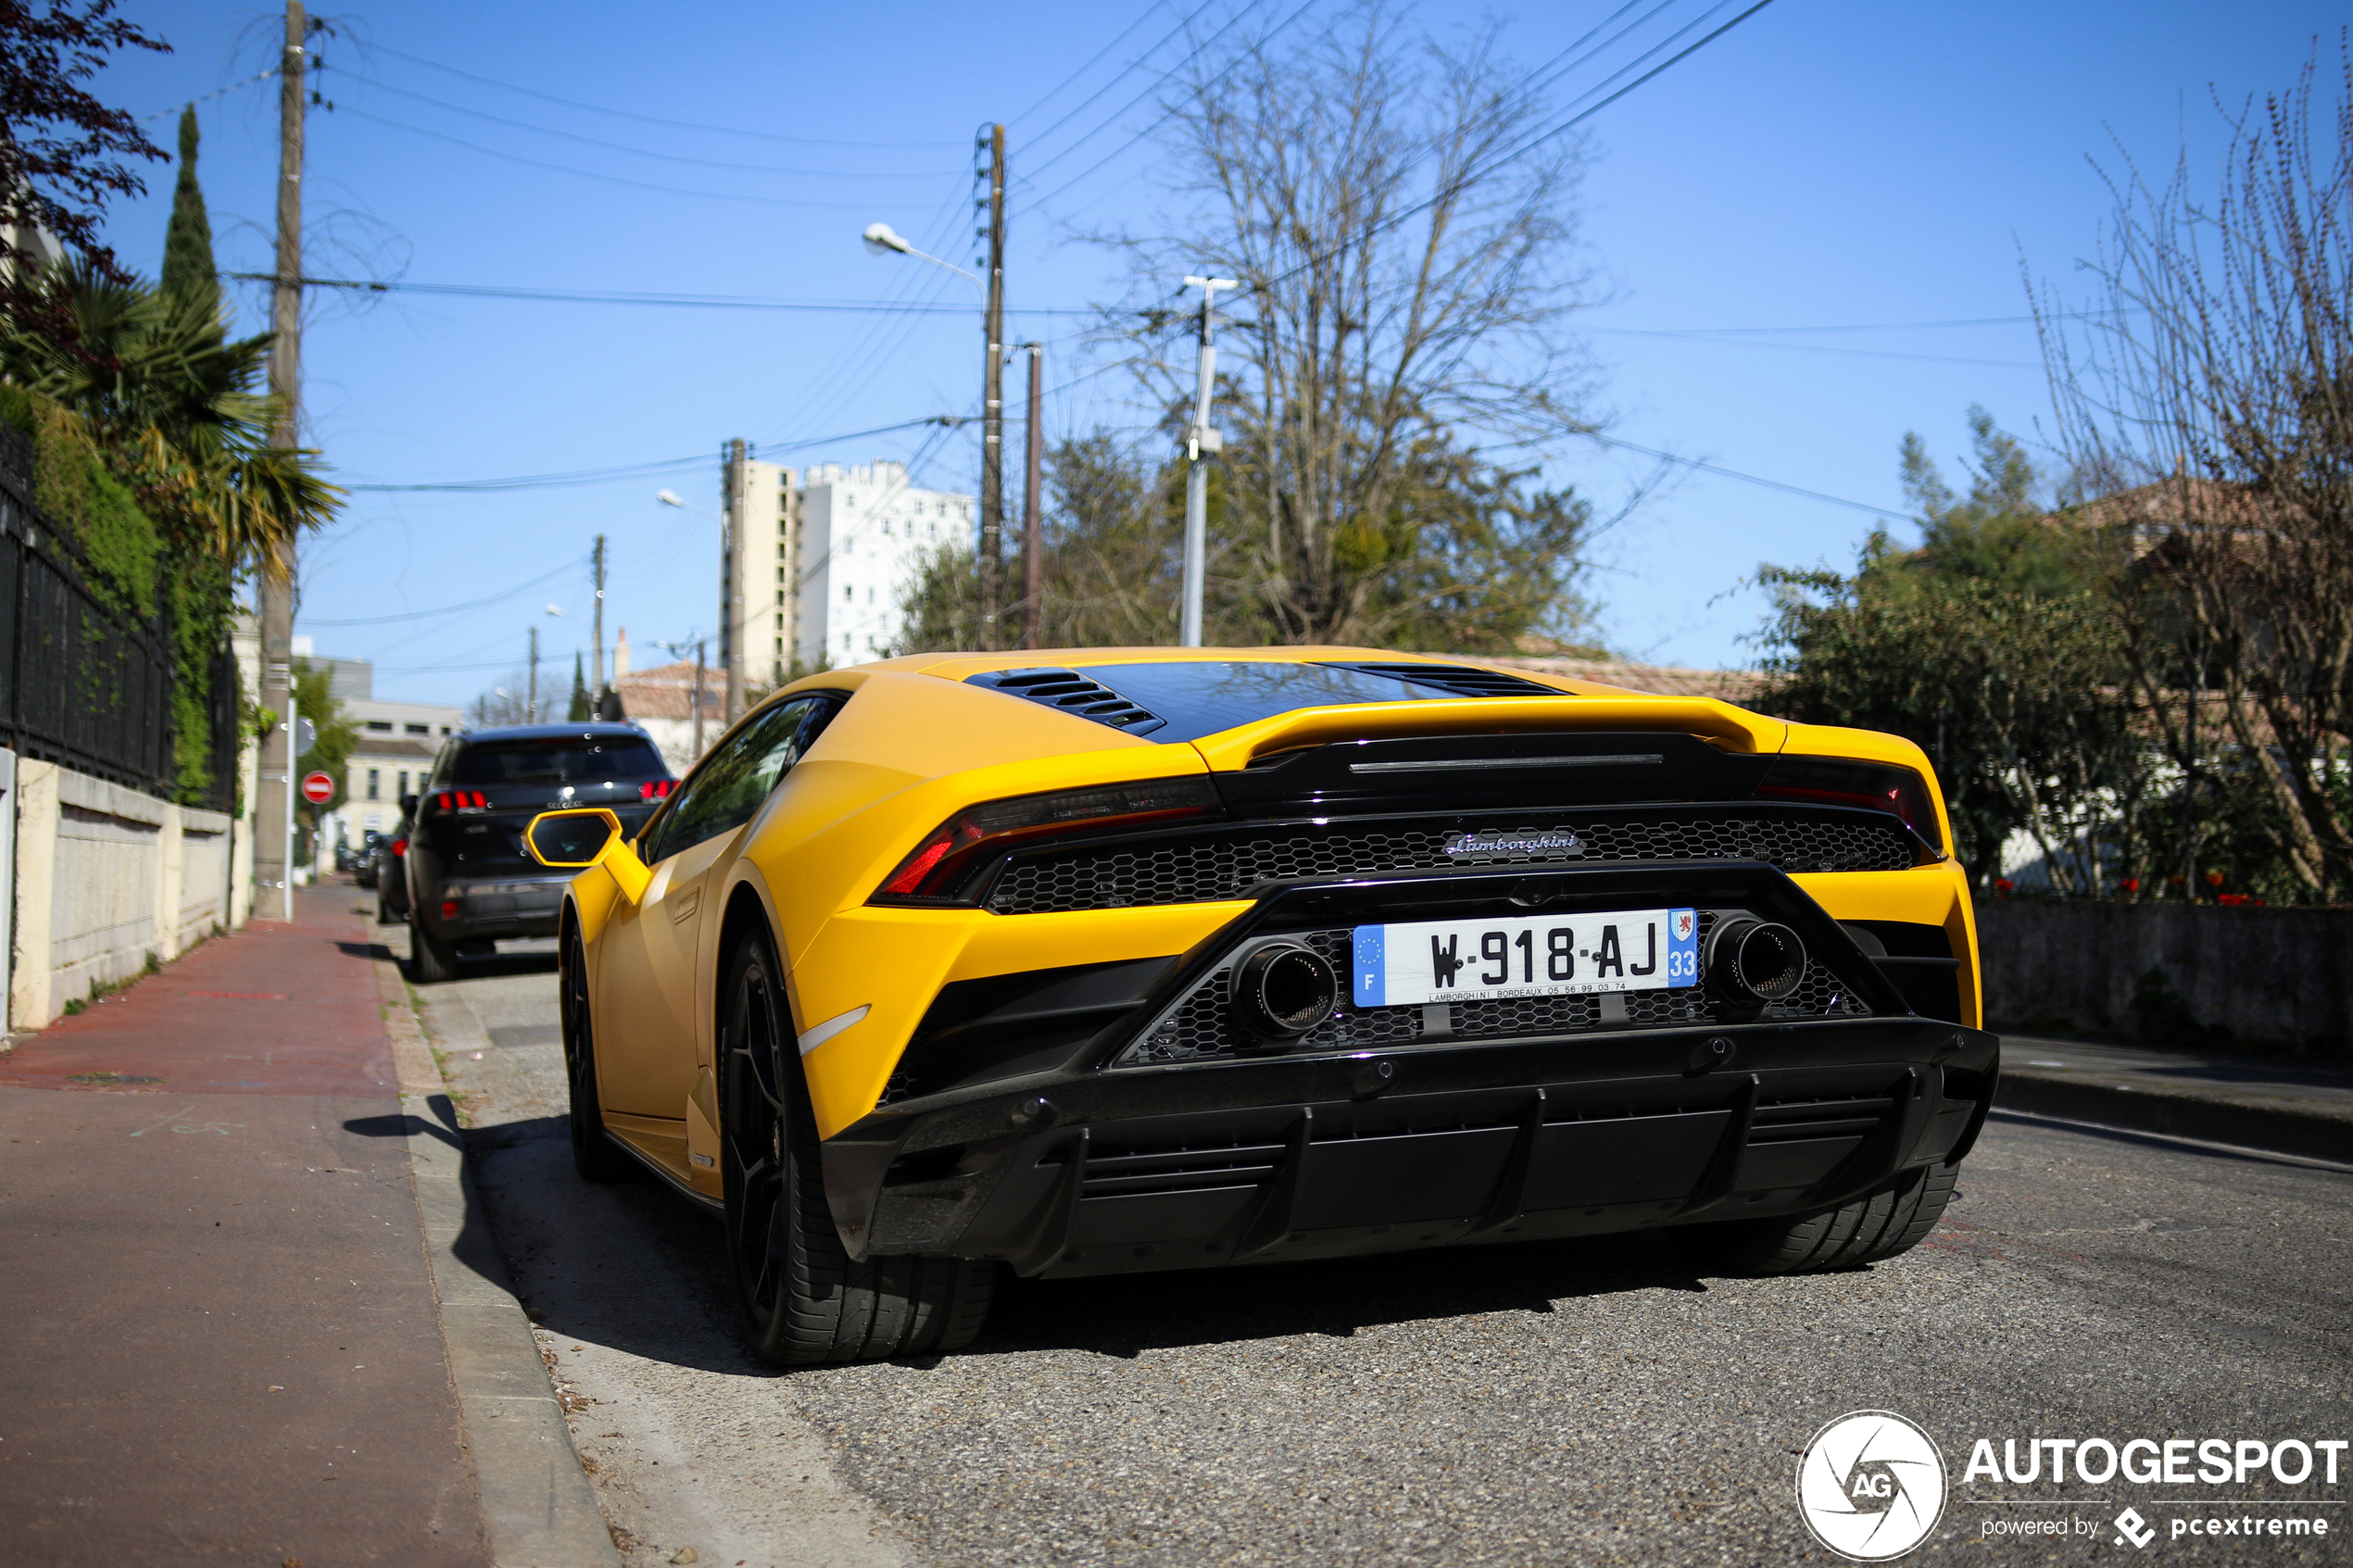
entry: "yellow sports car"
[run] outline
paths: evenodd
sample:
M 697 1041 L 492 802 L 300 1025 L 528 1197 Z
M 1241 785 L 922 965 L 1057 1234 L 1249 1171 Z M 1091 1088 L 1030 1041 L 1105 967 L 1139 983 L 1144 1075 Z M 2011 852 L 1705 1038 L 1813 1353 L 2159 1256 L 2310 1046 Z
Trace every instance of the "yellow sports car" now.
M 1288 647 L 919 655 L 811 676 L 767 699 L 719 742 L 630 844 L 607 810 L 548 811 L 525 835 L 543 864 L 580 868 L 562 906 L 560 984 L 574 1159 L 591 1179 L 641 1165 L 724 1216 L 735 1284 L 756 1350 L 787 1365 L 955 1349 L 976 1333 L 1000 1271 L 1054 1276 L 1202 1267 L 1674 1226 L 1722 1267 L 1772 1272 L 1844 1266 L 1902 1252 L 1935 1223 L 1992 1100 L 1998 1041 L 1981 1031 L 1972 908 L 1926 757 L 1885 734 L 1791 724 L 1723 704 L 1368 649 Z

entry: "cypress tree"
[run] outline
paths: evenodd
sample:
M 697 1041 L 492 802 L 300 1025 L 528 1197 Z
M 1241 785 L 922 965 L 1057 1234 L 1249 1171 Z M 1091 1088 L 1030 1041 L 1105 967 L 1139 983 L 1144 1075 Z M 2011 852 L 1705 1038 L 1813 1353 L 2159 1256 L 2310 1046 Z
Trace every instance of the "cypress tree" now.
M 198 124 L 192 106 L 184 109 L 179 125 L 179 163 L 171 216 L 167 233 L 161 282 L 165 293 L 203 301 L 213 312 L 219 309 L 220 289 L 206 205 L 196 177 Z
M 587 721 L 594 717 L 589 695 L 585 686 L 581 655 L 576 652 L 574 678 L 568 714 L 568 721 Z

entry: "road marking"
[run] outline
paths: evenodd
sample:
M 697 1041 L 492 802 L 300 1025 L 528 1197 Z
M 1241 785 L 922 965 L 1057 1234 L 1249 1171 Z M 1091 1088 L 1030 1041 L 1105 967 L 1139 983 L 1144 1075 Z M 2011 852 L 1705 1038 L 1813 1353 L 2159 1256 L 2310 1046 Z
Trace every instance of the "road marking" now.
M 144 1136 L 146 1132 L 155 1130 L 165 1123 L 189 1117 L 196 1108 L 193 1103 L 176 1111 L 163 1116 L 130 1135 L 131 1138 Z

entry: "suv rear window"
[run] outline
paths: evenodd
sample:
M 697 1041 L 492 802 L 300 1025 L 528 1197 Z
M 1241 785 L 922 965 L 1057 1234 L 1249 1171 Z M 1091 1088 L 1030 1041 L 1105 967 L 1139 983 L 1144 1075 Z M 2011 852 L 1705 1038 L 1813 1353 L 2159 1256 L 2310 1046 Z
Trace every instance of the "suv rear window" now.
M 658 750 L 648 741 L 618 738 L 592 743 L 569 736 L 538 740 L 490 741 L 459 747 L 440 784 L 453 785 L 541 784 L 577 784 L 665 778 L 670 774 Z

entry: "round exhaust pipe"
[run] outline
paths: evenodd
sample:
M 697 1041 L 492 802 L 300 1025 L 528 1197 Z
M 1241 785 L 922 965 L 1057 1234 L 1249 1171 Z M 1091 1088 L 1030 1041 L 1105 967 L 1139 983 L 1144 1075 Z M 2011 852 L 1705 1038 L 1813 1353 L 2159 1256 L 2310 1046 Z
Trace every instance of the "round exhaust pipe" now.
M 1806 972 L 1807 957 L 1799 935 L 1785 924 L 1751 919 L 1732 919 L 1720 923 L 1710 938 L 1705 971 L 1718 992 L 1739 1005 L 1763 1006 L 1786 1000 L 1796 992 Z
M 1309 1032 L 1330 1017 L 1339 1004 L 1340 981 L 1332 967 L 1321 955 L 1300 944 L 1272 941 L 1253 949 L 1237 965 L 1233 974 L 1231 1009 L 1236 1021 L 1248 1032 L 1270 1043 L 1288 1042 Z

